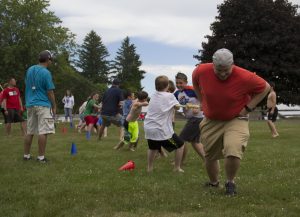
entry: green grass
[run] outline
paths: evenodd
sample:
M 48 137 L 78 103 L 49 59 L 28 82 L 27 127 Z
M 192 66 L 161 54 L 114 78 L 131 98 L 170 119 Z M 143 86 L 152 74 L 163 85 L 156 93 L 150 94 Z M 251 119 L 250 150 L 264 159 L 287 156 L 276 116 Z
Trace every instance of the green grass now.
M 191 148 L 186 162 L 184 174 L 173 173 L 170 162 L 173 158 L 173 152 L 166 158 L 156 160 L 153 174 L 146 173 L 146 158 L 147 146 L 141 126 L 141 134 L 142 138 L 136 152 L 130 152 L 126 148 L 117 152 L 111 148 L 117 143 L 117 128 L 109 127 L 108 137 L 97 143 L 94 134 L 90 141 L 86 141 L 85 134 L 79 134 L 70 130 L 64 135 L 61 131 L 62 124 L 58 125 L 57 133 L 49 137 L 46 155 L 50 160 L 50 164 L 44 165 L 34 161 L 23 162 L 23 140 L 20 135 L 19 126 L 14 126 L 13 137 L 7 138 L 4 134 L 3 125 L 0 125 L 0 217 L 17 216 L 126 216 L 164 216 L 169 217 L 190 216 L 229 216 L 233 217 L 250 216 L 299 216 L 300 210 L 300 165 L 299 160 L 300 154 L 300 120 L 294 120 L 277 122 L 280 137 L 273 140 L 265 121 L 251 121 L 250 126 L 251 137 L 236 181 L 238 185 L 238 195 L 234 197 L 224 197 L 224 188 L 218 189 L 206 189 L 201 186 L 207 179 L 202 163 Z M 117 169 L 130 159 L 136 163 L 136 169 L 132 172 L 121 172 Z M 71 142 L 76 142 L 78 154 L 74 156 L 70 156 Z M 32 155 L 37 156 L 37 142 L 35 139 L 32 146 Z M 175 126 L 178 133 L 185 122 L 178 121 Z M 221 182 L 225 182 L 223 166 L 221 167 Z

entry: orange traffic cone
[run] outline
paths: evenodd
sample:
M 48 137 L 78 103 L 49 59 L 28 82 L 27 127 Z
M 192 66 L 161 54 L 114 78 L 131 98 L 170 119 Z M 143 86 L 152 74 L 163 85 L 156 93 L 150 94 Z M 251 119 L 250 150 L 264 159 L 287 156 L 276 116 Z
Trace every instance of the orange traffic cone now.
M 129 160 L 128 162 L 119 168 L 119 171 L 127 170 L 131 170 L 135 169 L 135 163 L 133 161 Z
M 65 127 L 62 128 L 62 133 L 65 134 L 67 133 L 67 128 Z

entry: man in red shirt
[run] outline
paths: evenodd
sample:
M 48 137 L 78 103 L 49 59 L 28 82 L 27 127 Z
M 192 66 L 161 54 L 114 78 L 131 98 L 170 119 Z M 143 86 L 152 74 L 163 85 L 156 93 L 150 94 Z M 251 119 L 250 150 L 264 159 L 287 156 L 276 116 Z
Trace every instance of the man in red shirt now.
M 21 127 L 23 135 L 27 134 L 26 133 L 25 125 L 22 124 L 24 121 L 21 115 L 21 113 L 23 110 L 23 108 L 19 90 L 16 86 L 16 80 L 13 78 L 11 78 L 8 83 L 8 87 L 4 89 L 3 94 L 3 107 L 4 113 L 7 119 L 7 122 L 5 126 L 7 135 L 9 136 L 11 132 L 11 123 L 14 123 L 21 122 Z
M 215 52 L 213 56 L 213 63 L 201 64 L 193 71 L 193 83 L 194 89 L 200 101 L 205 116 L 204 120 L 200 123 L 201 137 L 201 141 L 204 146 L 205 154 L 206 168 L 210 181 L 205 185 L 211 187 L 219 187 L 219 181 L 218 177 L 219 173 L 219 159 L 225 158 L 224 164 L 227 180 L 225 184 L 227 195 L 236 195 L 236 186 L 234 180 L 240 165 L 240 161 L 247 144 L 249 138 L 248 113 L 252 111 L 261 100 L 266 96 L 270 89 L 269 84 L 264 80 L 255 74 L 245 69 L 239 67 L 233 64 L 233 55 L 228 49 L 220 49 Z
M 3 93 L 5 88 L 7 88 L 8 84 L 9 83 L 5 83 L 2 88 L 2 85 L 0 85 L 1 89 L 0 96 L 0 107 L 1 113 L 3 114 L 4 120 L 5 125 L 7 122 L 7 120 L 4 109 L 3 108 Z

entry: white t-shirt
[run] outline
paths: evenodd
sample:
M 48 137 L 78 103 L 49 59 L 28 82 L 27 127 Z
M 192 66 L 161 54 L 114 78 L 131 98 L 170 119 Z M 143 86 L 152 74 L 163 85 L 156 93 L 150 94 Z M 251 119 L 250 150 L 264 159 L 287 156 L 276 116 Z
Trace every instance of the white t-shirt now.
M 64 108 L 71 108 L 72 109 L 74 105 L 74 97 L 72 96 L 65 96 L 62 101 L 64 104 Z
M 79 110 L 79 114 L 82 114 L 84 112 L 88 101 L 86 101 L 80 106 Z
M 160 92 L 156 91 L 151 97 L 149 104 L 147 113 L 145 117 L 144 124 L 145 138 L 158 141 L 170 139 L 174 133 L 172 123 L 174 108 L 174 106 L 179 104 L 175 97 L 172 93 L 164 92 Z

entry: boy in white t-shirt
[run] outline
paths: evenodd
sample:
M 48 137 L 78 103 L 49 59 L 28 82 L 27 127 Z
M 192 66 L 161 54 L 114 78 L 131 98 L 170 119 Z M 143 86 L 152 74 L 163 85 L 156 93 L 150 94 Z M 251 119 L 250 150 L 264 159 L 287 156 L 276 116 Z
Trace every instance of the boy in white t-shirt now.
M 153 170 L 153 164 L 155 157 L 159 150 L 163 147 L 170 152 L 176 149 L 175 160 L 175 164 L 174 171 L 180 172 L 184 172 L 180 167 L 183 151 L 184 146 L 183 145 L 184 143 L 174 132 L 172 124 L 173 114 L 174 108 L 179 110 L 179 103 L 175 97 L 172 93 L 167 92 L 169 83 L 168 77 L 164 76 L 158 76 L 155 80 L 155 84 L 156 92 L 152 96 L 150 100 L 147 113 L 145 118 L 144 125 L 145 137 L 148 142 L 148 166 L 147 171 L 150 172 Z

